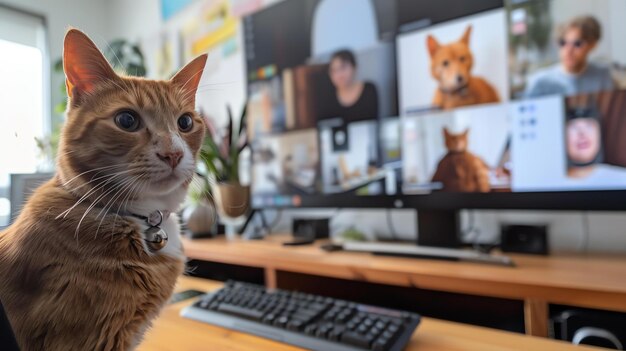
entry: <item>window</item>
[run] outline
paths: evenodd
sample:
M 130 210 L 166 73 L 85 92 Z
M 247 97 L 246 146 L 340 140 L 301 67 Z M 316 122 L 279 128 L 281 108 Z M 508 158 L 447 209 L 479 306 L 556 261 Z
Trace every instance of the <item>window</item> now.
M 0 78 L 0 138 L 0 226 L 8 224 L 10 207 L 9 196 L 9 181 L 11 173 L 32 173 L 37 171 L 40 161 L 39 152 L 35 139 L 44 136 L 49 130 L 50 119 L 48 71 L 49 64 L 45 44 L 46 40 L 45 23 L 43 18 L 0 5 Z

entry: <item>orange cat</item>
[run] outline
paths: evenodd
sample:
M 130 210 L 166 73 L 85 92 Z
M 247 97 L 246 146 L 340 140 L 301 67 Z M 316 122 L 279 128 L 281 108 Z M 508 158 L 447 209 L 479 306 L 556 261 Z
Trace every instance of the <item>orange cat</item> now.
M 195 170 L 196 158 L 205 134 L 204 122 L 195 111 L 195 94 L 206 60 L 206 55 L 199 56 L 168 81 L 154 81 L 117 75 L 91 40 L 80 31 L 71 28 L 65 36 L 63 59 L 69 98 L 66 123 L 62 134 L 56 175 L 34 193 L 13 225 L 0 235 L 0 297 L 22 350 L 129 350 L 138 345 L 150 323 L 171 296 L 177 277 L 184 271 L 184 259 L 175 212 L 183 199 Z
M 443 191 L 458 192 L 490 192 L 489 173 L 489 169 L 485 162 L 479 157 L 473 154 L 467 150 L 469 129 L 460 134 L 450 134 L 446 127 L 443 130 L 445 140 L 445 144 L 448 152 L 440 161 L 436 171 L 432 179 L 433 182 L 439 182 L 443 183 Z

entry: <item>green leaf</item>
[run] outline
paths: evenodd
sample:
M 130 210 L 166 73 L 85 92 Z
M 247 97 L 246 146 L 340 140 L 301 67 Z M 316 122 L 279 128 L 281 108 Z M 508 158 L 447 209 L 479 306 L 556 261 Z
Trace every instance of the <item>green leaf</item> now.
M 63 71 L 63 63 L 62 58 L 60 58 L 54 63 L 53 68 L 53 70 L 58 73 L 62 73 Z
M 62 114 L 66 111 L 67 103 L 66 101 L 62 102 L 59 102 L 59 103 L 55 105 L 55 109 L 54 109 L 56 113 L 61 114 Z
M 232 114 L 232 109 L 231 111 L 230 105 L 227 105 L 228 122 L 227 133 L 227 139 L 226 148 L 230 150 L 234 141 L 234 122 Z
M 247 100 L 244 104 L 240 118 L 239 130 L 238 131 L 239 136 L 241 136 L 243 131 L 246 129 L 247 123 L 247 111 L 248 105 Z

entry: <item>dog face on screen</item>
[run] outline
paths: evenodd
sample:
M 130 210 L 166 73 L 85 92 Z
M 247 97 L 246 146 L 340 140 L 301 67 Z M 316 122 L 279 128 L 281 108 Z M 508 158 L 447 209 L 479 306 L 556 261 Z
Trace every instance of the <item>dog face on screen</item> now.
M 468 26 L 461 38 L 458 41 L 444 45 L 440 44 L 434 36 L 429 35 L 427 39 L 427 44 L 431 59 L 431 73 L 434 79 L 438 81 L 440 89 L 445 92 L 453 92 L 462 88 L 468 85 L 473 63 L 473 56 L 469 46 L 470 38 L 472 30 L 472 26 Z
M 498 93 L 488 81 L 472 74 L 472 70 L 474 63 L 474 56 L 470 48 L 470 39 L 473 27 L 469 25 L 459 40 L 446 44 L 442 44 L 432 35 L 427 36 L 427 45 L 431 60 L 431 75 L 439 83 L 433 99 L 433 106 L 446 110 L 462 106 L 486 103 L 499 102 Z

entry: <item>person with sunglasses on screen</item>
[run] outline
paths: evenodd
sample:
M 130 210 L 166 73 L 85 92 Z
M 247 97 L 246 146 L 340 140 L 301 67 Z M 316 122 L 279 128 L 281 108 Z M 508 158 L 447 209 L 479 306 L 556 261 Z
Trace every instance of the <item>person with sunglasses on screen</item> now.
M 590 61 L 588 56 L 597 46 L 601 38 L 602 28 L 598 20 L 592 16 L 581 16 L 572 19 L 558 28 L 559 63 L 551 67 L 538 71 L 530 80 L 525 93 L 526 97 L 533 97 L 556 94 L 565 95 L 572 95 L 596 92 L 600 91 L 613 90 L 615 87 L 610 68 Z

